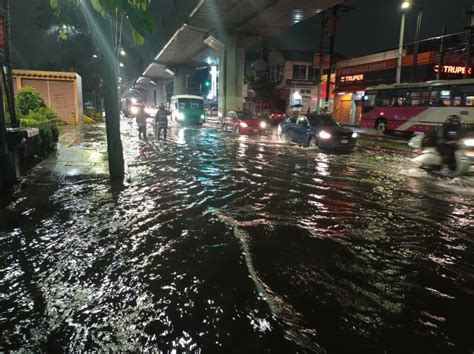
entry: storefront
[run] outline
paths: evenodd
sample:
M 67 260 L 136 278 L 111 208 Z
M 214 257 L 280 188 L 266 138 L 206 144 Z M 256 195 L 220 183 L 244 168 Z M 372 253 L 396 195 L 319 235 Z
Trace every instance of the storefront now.
M 334 118 L 342 123 L 352 125 L 359 125 L 365 88 L 382 84 L 393 84 L 395 81 L 397 65 L 397 51 L 390 51 L 353 59 L 338 62 L 336 66 L 336 81 L 334 109 Z M 471 66 L 467 67 L 462 64 L 463 60 L 462 56 L 458 54 L 445 54 L 442 65 L 440 65 L 440 54 L 432 51 L 419 53 L 415 73 L 415 82 L 422 82 L 436 80 L 439 75 L 443 79 L 459 79 L 466 75 L 473 77 L 474 58 Z M 401 82 L 409 82 L 412 74 L 413 55 L 405 55 L 402 62 Z

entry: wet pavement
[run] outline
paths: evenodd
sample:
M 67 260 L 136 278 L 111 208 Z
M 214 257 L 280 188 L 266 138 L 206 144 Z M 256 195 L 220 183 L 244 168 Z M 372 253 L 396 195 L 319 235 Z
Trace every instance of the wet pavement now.
M 107 179 L 103 126 L 87 126 L 65 133 L 59 153 L 38 166 L 22 185 L 22 189 L 0 201 L 0 241 L 2 245 L 0 264 L 0 349 L 34 351 L 117 350 L 215 353 L 306 352 L 468 353 L 474 350 L 474 179 L 470 177 L 447 180 L 428 176 L 411 165 L 406 155 L 359 149 L 350 155 L 333 155 L 280 143 L 275 136 L 249 137 L 220 132 L 216 127 L 173 129 L 168 142 L 138 141 L 134 125 L 123 122 L 123 140 L 129 175 L 125 184 L 110 183 Z

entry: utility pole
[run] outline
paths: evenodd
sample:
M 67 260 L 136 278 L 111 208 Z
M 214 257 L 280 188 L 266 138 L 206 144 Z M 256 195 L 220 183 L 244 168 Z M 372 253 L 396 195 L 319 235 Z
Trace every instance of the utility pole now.
M 411 82 L 415 82 L 416 80 L 416 68 L 418 59 L 419 43 L 421 30 L 423 15 L 423 10 L 422 8 L 414 7 L 417 11 L 417 21 L 415 38 L 414 49 L 413 58 L 413 62 L 410 80 Z
M 470 25 L 466 26 L 466 28 L 468 31 L 466 41 L 466 49 L 465 68 L 466 68 L 465 72 L 463 76 L 464 79 L 468 78 L 469 74 L 467 68 L 471 67 L 471 55 L 472 37 L 474 29 L 474 4 L 471 9 L 472 10 L 466 10 L 464 14 L 471 15 L 471 18 Z
M 326 110 L 328 109 L 330 90 L 331 75 L 333 70 L 334 60 L 335 33 L 337 29 L 337 17 L 338 7 L 337 5 L 332 8 L 332 20 L 333 18 L 332 28 L 330 34 L 329 55 L 330 55 L 329 70 L 327 77 L 327 81 L 325 102 L 325 106 Z
M 447 27 L 445 25 L 443 28 L 443 32 L 442 36 L 440 40 L 440 57 L 438 70 L 436 74 L 436 80 L 440 80 L 442 78 L 442 74 L 444 65 L 445 47 L 445 39 L 447 31 Z
M 352 7 L 344 5 L 335 5 L 332 9 L 332 17 L 333 21 L 331 30 L 330 35 L 329 56 L 330 54 L 329 70 L 327 78 L 326 96 L 325 98 L 326 108 L 328 107 L 330 91 L 331 75 L 335 66 L 335 58 L 334 54 L 335 42 L 335 38 L 337 27 L 338 11 L 347 12 L 353 9 Z
M 320 36 L 319 57 L 319 77 L 317 78 L 318 88 L 318 92 L 316 108 L 316 113 L 319 113 L 320 109 L 321 97 L 321 82 L 324 71 L 324 64 L 323 66 L 324 56 L 323 52 L 324 50 L 324 33 L 326 22 L 325 24 L 326 18 L 324 10 L 321 14 L 321 29 Z

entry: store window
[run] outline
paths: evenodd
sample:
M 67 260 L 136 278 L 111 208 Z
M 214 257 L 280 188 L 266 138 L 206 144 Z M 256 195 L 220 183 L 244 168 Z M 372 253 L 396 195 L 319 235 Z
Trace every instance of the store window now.
M 306 80 L 307 66 L 305 65 L 293 65 L 293 79 L 298 80 Z

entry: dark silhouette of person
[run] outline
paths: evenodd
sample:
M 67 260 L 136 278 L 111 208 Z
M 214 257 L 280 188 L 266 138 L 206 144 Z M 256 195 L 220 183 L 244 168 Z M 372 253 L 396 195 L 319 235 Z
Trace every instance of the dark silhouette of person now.
M 147 128 L 146 113 L 145 113 L 143 105 L 141 105 L 138 112 L 136 116 L 136 120 L 138 127 L 139 135 L 139 139 L 144 138 L 142 139 L 147 140 Z
M 160 104 L 159 108 L 156 114 L 155 120 L 156 130 L 156 135 L 157 139 L 160 139 L 161 134 L 163 131 L 163 137 L 165 141 L 167 139 L 168 123 L 168 118 L 169 112 L 165 109 L 164 104 Z

